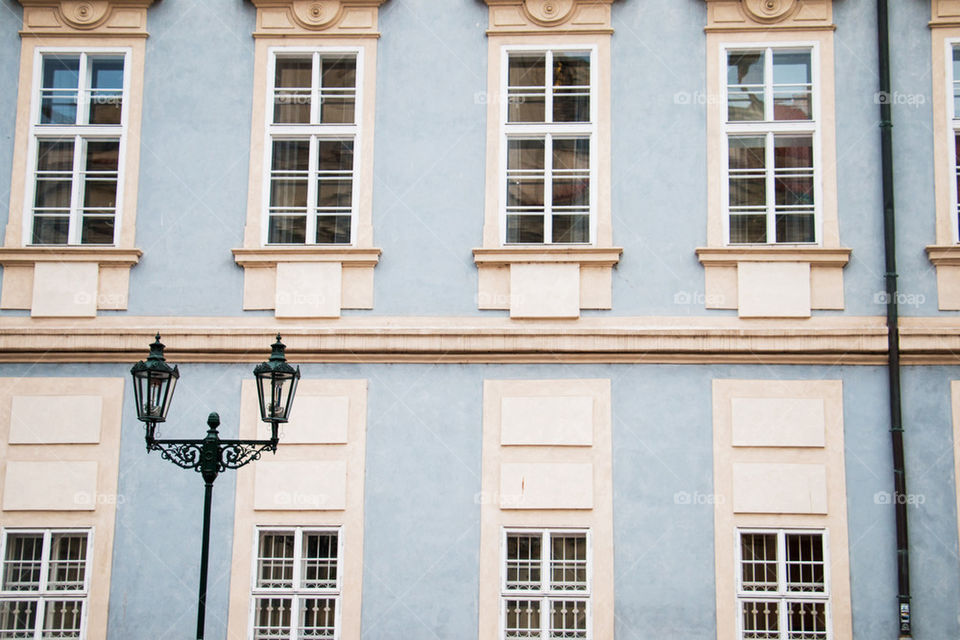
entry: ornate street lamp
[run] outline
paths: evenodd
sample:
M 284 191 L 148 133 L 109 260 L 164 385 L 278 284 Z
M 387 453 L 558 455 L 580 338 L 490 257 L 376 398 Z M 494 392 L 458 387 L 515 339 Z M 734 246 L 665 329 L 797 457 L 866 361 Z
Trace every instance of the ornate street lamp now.
M 254 372 L 257 382 L 261 419 L 271 425 L 271 436 L 269 440 L 223 440 L 218 435 L 219 416 L 216 412 L 209 415 L 207 436 L 200 440 L 172 440 L 155 438 L 156 425 L 165 421 L 179 374 L 178 368 L 166 363 L 163 353 L 164 347 L 158 333 L 146 361 L 137 362 L 131 369 L 138 420 L 144 423 L 147 451 L 159 451 L 162 457 L 183 468 L 198 471 L 204 479 L 205 491 L 196 640 L 203 640 L 204 632 L 211 510 L 213 483 L 220 472 L 241 467 L 260 458 L 264 451 L 275 452 L 279 441 L 278 425 L 288 421 L 300 374 L 299 367 L 295 368 L 285 361 L 285 346 L 278 334 L 269 361 L 256 365 Z

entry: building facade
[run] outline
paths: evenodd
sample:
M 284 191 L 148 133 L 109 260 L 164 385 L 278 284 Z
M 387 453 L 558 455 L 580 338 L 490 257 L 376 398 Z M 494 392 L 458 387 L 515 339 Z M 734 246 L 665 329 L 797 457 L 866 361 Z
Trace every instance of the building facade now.
M 195 624 L 202 499 L 201 478 L 145 451 L 128 372 L 159 332 L 181 374 L 163 438 L 202 438 L 206 414 L 219 411 L 223 437 L 263 437 L 251 371 L 279 331 L 303 377 L 277 453 L 219 478 L 214 492 L 207 639 L 611 638 L 868 640 L 897 637 L 960 639 L 960 359 L 960 169 L 960 4 L 955 0 L 899 0 L 890 8 L 893 90 L 878 93 L 877 7 L 865 0 L 0 0 L 0 267 L 0 637 L 188 638 Z M 892 106 L 901 384 L 907 493 L 893 493 L 880 103 Z M 909 519 L 910 610 L 898 591 L 897 508 Z

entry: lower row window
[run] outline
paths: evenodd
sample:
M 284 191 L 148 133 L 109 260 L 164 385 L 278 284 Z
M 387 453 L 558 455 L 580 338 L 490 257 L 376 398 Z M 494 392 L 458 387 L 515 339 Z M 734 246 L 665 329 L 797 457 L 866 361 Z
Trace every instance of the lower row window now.
M 338 529 L 259 529 L 253 592 L 253 640 L 340 639 L 341 553 L 341 541 Z
M 589 535 L 587 531 L 545 530 L 507 530 L 504 535 L 504 556 L 501 605 L 502 609 L 502 639 L 533 638 L 540 639 L 569 638 L 591 638 L 590 611 L 591 592 Z
M 739 532 L 739 555 L 738 606 L 741 621 L 740 638 L 744 640 L 829 640 L 829 586 L 826 535 L 823 531 L 744 530 Z
M 90 548 L 91 536 L 89 530 L 26 530 L 8 529 L 2 533 L 2 574 L 0 578 L 0 639 L 15 638 L 84 638 L 87 607 Z

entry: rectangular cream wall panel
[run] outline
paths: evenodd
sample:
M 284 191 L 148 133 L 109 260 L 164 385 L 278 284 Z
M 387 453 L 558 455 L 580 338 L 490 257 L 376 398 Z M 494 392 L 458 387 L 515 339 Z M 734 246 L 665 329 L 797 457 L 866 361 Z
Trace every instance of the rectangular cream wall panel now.
M 277 271 L 276 267 L 266 267 L 256 268 L 246 267 L 244 271 L 244 286 L 243 309 L 249 310 L 274 309 L 276 302 L 276 293 Z
M 740 317 L 811 317 L 811 280 L 809 263 L 777 262 L 760 263 L 750 262 L 741 262 L 738 266 L 738 279 L 739 313 Z
M 593 492 L 593 464 L 563 463 L 505 463 L 501 465 L 500 490 L 500 505 L 502 509 L 592 509 L 594 505 Z
M 593 398 L 589 396 L 543 396 L 539 397 L 503 397 L 501 408 L 501 445 L 557 445 L 590 446 L 593 441 Z
M 342 268 L 339 262 L 298 263 L 277 263 L 276 296 L 276 317 L 302 318 L 317 317 L 340 317 L 341 301 Z
M 811 266 L 811 308 L 818 309 L 843 310 L 845 302 L 843 284 L 843 269 L 839 267 L 821 267 Z
M 95 444 L 99 442 L 102 416 L 102 396 L 89 396 L 73 395 L 71 396 L 14 396 L 11 401 L 11 406 L 9 440 L 10 444 Z
M 374 305 L 374 267 L 351 267 L 342 269 L 342 282 L 341 307 L 347 309 L 372 309 Z
M 289 422 L 280 426 L 280 443 L 293 444 L 346 444 L 348 436 L 350 404 L 350 399 L 346 396 L 315 396 L 301 395 L 297 393 Z M 258 422 L 258 438 L 269 438 L 270 428 L 264 423 Z
M 580 266 L 580 309 L 612 309 L 612 269 L 608 267 L 597 268 Z
M 0 292 L 0 309 L 30 309 L 32 304 L 34 270 L 32 266 L 3 266 L 2 292 Z
M 478 309 L 510 309 L 510 277 L 511 271 L 510 267 L 480 267 L 478 271 Z
M 3 501 L 3 509 L 7 511 L 93 511 L 96 506 L 98 463 L 93 461 L 72 462 L 68 461 L 40 462 L 11 460 L 7 462 L 4 484 Z
M 825 466 L 820 464 L 790 464 L 738 463 L 733 465 L 733 509 L 735 513 L 803 514 L 826 514 L 828 502 Z
M 326 462 L 308 461 L 280 461 L 260 460 L 255 465 L 254 510 L 310 511 L 319 510 L 342 510 L 346 508 L 347 465 L 345 461 Z
M 38 262 L 35 266 L 31 315 L 43 317 L 95 317 L 97 311 L 99 267 L 95 262 L 86 263 L 76 262 L 63 263 L 47 262 Z
M 580 310 L 580 281 L 578 264 L 513 264 L 510 268 L 510 314 L 512 318 L 578 318 Z
M 823 398 L 733 398 L 731 402 L 732 418 L 732 446 L 779 447 L 825 447 L 825 413 Z

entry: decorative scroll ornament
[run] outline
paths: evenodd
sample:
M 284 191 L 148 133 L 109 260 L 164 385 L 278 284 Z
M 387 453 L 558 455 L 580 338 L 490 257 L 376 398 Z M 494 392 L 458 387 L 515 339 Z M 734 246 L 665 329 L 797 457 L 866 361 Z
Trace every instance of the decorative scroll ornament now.
M 341 0 L 313 0 L 299 1 L 295 0 L 291 7 L 291 15 L 295 22 L 305 29 L 318 30 L 326 28 L 336 22 L 340 16 L 342 8 Z
M 796 9 L 798 5 L 797 0 L 743 0 L 743 6 L 747 14 L 755 20 L 764 23 L 772 23 L 784 20 L 790 16 Z
M 562 22 L 570 17 L 575 5 L 575 0 L 526 0 L 524 3 L 524 11 L 533 22 L 545 26 L 551 26 Z

